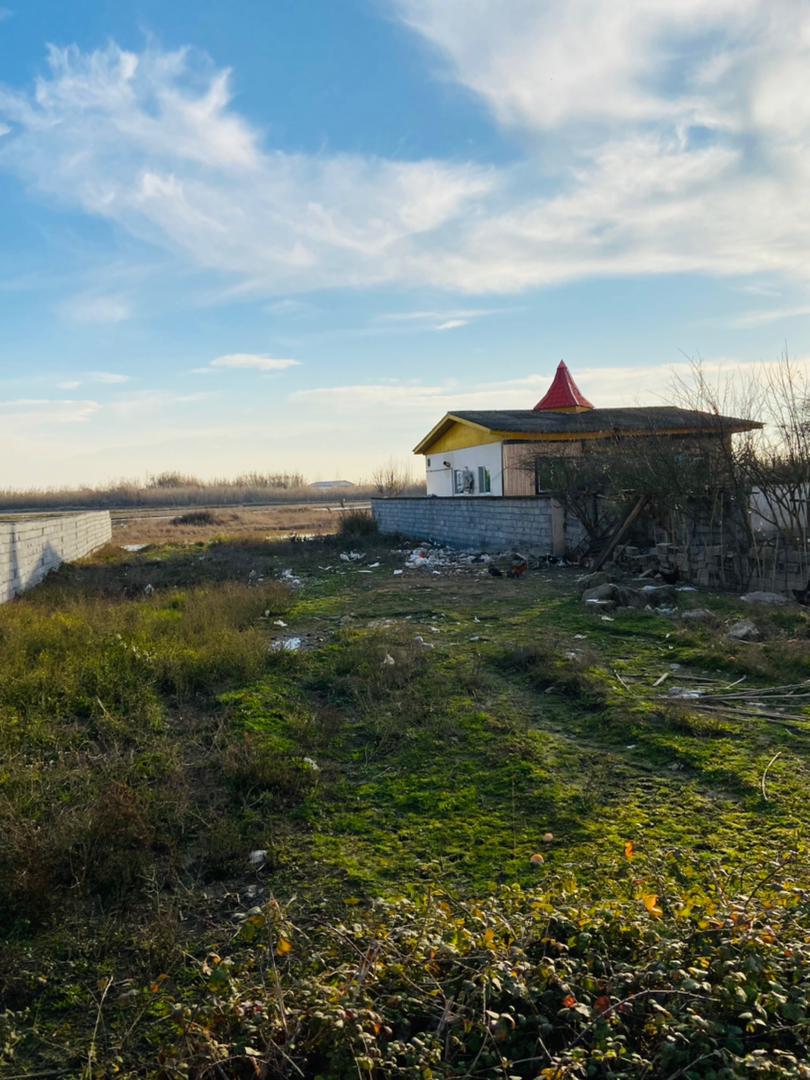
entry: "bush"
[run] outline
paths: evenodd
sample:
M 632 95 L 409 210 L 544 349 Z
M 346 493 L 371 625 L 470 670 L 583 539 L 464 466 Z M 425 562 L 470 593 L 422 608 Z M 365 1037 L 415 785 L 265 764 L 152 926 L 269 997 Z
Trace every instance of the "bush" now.
M 305 920 L 295 905 L 286 910 L 276 899 L 241 914 L 241 928 L 230 946 L 197 961 L 197 982 L 154 984 L 154 1014 L 167 1016 L 148 1033 L 154 1047 L 184 1075 L 362 1078 L 509 1077 L 519 1080 L 590 1077 L 810 1077 L 808 1054 L 810 893 L 807 880 L 787 877 L 784 860 L 760 868 L 740 894 L 696 887 L 684 850 L 663 857 L 625 859 L 597 896 L 578 889 L 572 876 L 550 877 L 528 891 L 512 885 L 489 897 L 464 901 L 435 885 L 414 897 L 355 903 L 348 920 L 326 909 Z M 272 957 L 273 992 L 267 992 L 266 957 Z
M 378 525 L 371 513 L 365 510 L 355 510 L 344 511 L 341 515 L 337 535 L 338 539 L 344 541 L 377 537 L 379 533 Z
M 171 523 L 174 525 L 201 526 L 222 524 L 222 520 L 215 515 L 209 510 L 197 510 L 187 512 L 171 519 Z

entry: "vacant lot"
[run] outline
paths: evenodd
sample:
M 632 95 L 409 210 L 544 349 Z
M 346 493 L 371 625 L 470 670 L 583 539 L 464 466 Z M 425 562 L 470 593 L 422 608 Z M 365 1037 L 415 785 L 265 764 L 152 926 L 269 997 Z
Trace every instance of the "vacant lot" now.
M 222 506 L 167 509 L 112 511 L 114 542 L 122 545 L 145 544 L 193 544 L 223 537 L 259 540 L 282 539 L 292 536 L 320 536 L 336 532 L 345 513 L 339 504 L 300 503 L 287 505 L 231 508 Z
M 703 620 L 645 611 L 602 612 L 580 604 L 573 571 L 538 567 L 519 580 L 491 576 L 480 562 L 409 568 L 405 553 L 376 537 L 289 542 L 225 536 L 228 523 L 158 524 L 150 547 L 130 553 L 114 545 L 0 611 L 0 921 L 0 1076 L 323 1077 L 805 1076 L 810 1023 L 810 887 L 805 836 L 808 819 L 810 620 L 799 607 L 757 611 L 761 643 L 733 642 L 725 628 L 748 611 L 737 598 L 678 592 L 679 608 L 706 608 Z M 144 544 L 150 529 L 143 522 L 115 539 Z

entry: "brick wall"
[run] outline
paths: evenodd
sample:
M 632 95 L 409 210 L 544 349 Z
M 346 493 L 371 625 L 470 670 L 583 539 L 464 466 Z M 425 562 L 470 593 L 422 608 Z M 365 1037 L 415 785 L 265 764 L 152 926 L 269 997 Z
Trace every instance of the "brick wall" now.
M 457 547 L 486 551 L 500 551 L 515 547 L 526 553 L 546 554 L 552 552 L 552 507 L 550 498 L 468 497 L 459 496 L 450 498 L 404 497 L 372 500 L 372 511 L 381 531 L 390 534 L 397 533 L 415 540 L 431 540 Z
M 62 562 L 75 560 L 93 552 L 111 539 L 111 520 L 108 511 L 50 517 L 38 517 L 0 521 L 0 602 L 4 602 L 42 581 L 49 571 L 59 566 Z

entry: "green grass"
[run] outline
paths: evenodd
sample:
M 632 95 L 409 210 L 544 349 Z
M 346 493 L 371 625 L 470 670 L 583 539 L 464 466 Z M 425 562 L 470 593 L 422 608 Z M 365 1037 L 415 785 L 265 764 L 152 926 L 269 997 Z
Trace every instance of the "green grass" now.
M 807 1043 L 805 1012 L 777 1020 L 766 982 L 803 987 L 803 975 L 781 970 L 809 936 L 805 846 L 809 726 L 716 720 L 660 698 L 651 683 L 667 671 L 722 672 L 763 685 L 807 678 L 810 638 L 804 613 L 757 614 L 768 639 L 761 645 L 732 645 L 721 632 L 745 607 L 730 597 L 694 597 L 717 613 L 717 625 L 688 625 L 646 612 L 618 612 L 610 623 L 582 607 L 567 572 L 536 572 L 518 582 L 471 575 L 391 574 L 403 561 L 381 539 L 364 535 L 365 564 L 342 563 L 339 540 L 283 545 L 228 542 L 126 555 L 111 548 L 87 563 L 65 568 L 28 597 L 0 609 L 0 920 L 7 941 L 0 949 L 0 1075 L 170 1076 L 515 1076 L 758 1075 L 755 1051 L 765 1046 L 769 1075 L 802 1075 L 790 1061 Z M 705 1060 L 732 1071 L 692 1071 L 684 1040 L 696 1047 L 704 1035 L 658 967 L 657 953 L 679 954 L 681 966 L 714 971 L 717 946 L 700 940 L 707 917 L 728 935 L 731 967 L 749 972 L 751 1017 L 734 1037 L 706 1036 Z M 650 987 L 667 987 L 666 1023 L 651 996 L 639 1013 L 592 1024 L 593 1001 Z M 436 1041 L 435 1000 L 475 1002 L 475 1022 Z M 718 967 L 704 993 L 718 1030 L 733 1023 Z M 741 920 L 748 936 L 781 911 L 782 930 L 736 944 L 736 910 L 754 904 L 757 917 Z M 532 942 L 534 934 L 565 940 L 570 969 Z M 306 642 L 298 653 L 273 651 L 271 641 L 295 634 Z M 289 567 L 305 584 L 292 591 L 276 579 Z M 567 993 L 590 1004 L 579 1015 L 560 1003 Z M 486 1021 L 483 987 L 504 1015 Z M 775 1032 L 762 1044 L 757 1006 Z M 358 956 L 371 966 L 358 977 Z

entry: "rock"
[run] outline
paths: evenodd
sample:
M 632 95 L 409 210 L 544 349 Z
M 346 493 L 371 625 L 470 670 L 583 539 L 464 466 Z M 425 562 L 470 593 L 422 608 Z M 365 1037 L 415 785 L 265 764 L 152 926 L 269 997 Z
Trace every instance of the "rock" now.
M 712 612 L 704 608 L 696 608 L 682 612 L 680 616 L 683 621 L 694 622 L 703 622 L 712 620 L 714 616 Z
M 602 570 L 603 571 L 594 572 L 583 576 L 578 579 L 578 583 L 583 591 L 593 589 L 603 584 L 614 583 L 619 580 L 619 576 L 611 572 Z
M 766 591 L 751 591 L 740 598 L 747 603 L 774 604 L 785 604 L 791 602 L 785 594 Z
M 605 581 L 583 591 L 581 599 L 585 602 L 617 602 L 618 594 L 618 587 L 613 583 Z
M 670 585 L 645 585 L 642 590 L 645 600 L 654 607 L 658 607 L 664 605 L 670 605 L 676 603 L 676 591 L 674 587 Z
M 626 607 L 643 608 L 647 602 L 646 597 L 640 592 L 627 586 L 621 585 L 611 582 L 605 582 L 583 592 L 582 599 L 584 603 L 604 607 Z
M 745 619 L 737 622 L 732 625 L 727 632 L 727 636 L 735 640 L 746 641 L 758 641 L 761 637 L 761 633 L 755 624 L 751 620 Z
M 647 604 L 647 596 L 640 591 L 627 586 L 617 585 L 617 601 L 619 606 L 639 609 L 643 609 Z

